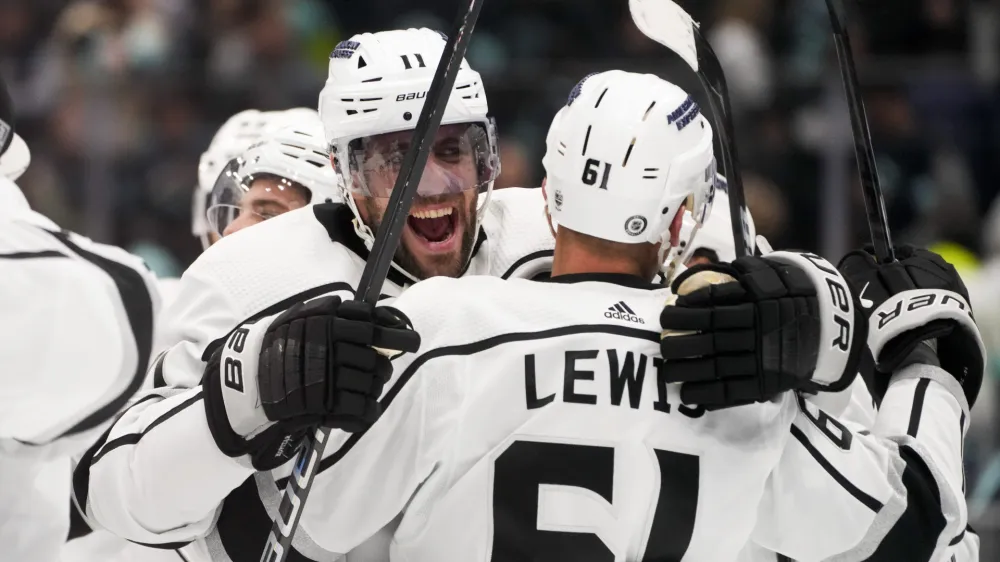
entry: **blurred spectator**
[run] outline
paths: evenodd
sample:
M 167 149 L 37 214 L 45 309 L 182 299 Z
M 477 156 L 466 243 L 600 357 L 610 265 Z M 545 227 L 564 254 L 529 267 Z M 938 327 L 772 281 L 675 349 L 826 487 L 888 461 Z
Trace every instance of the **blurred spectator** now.
M 0 0 L 0 67 L 20 112 L 19 128 L 33 148 L 34 163 L 21 181 L 32 204 L 66 227 L 135 250 L 163 275 L 183 270 L 199 253 L 199 245 L 187 232 L 198 158 L 218 126 L 231 114 L 249 108 L 315 107 L 333 45 L 355 33 L 404 26 L 431 26 L 444 30 L 454 18 L 455 1 L 431 0 Z M 1000 49 L 1000 4 L 995 0 L 883 0 L 848 3 L 853 43 L 891 225 L 896 239 L 938 246 L 973 268 L 982 249 L 984 267 L 970 279 L 970 290 L 990 347 L 1000 347 L 991 318 L 1000 317 L 998 235 L 978 243 L 983 216 L 1000 191 Z M 735 134 L 748 201 L 760 230 L 775 246 L 819 251 L 838 236 L 853 247 L 869 238 L 852 145 L 851 130 L 825 6 L 819 0 L 678 0 L 699 21 L 725 69 L 734 111 Z M 485 3 L 468 56 L 481 71 L 500 130 L 502 169 L 496 188 L 539 185 L 546 128 L 573 85 L 590 72 L 614 68 L 655 73 L 689 90 L 708 115 L 712 110 L 695 74 L 676 56 L 637 31 L 625 1 L 509 0 Z M 977 430 L 969 456 L 970 467 L 980 468 L 1000 443 L 995 409 L 989 399 L 977 406 Z M 825 204 L 839 199 L 851 210 L 843 220 Z M 983 560 L 1000 559 L 1000 552 L 984 549 Z M 1000 490 L 1000 460 L 997 456 L 994 481 Z M 1000 222 L 994 216 L 986 223 L 990 233 Z M 1000 515 L 994 524 L 1000 544 Z
M 754 220 L 757 235 L 763 236 L 774 246 L 774 241 L 785 240 L 787 236 L 787 228 L 789 221 L 789 213 L 787 201 L 781 190 L 771 181 L 758 175 L 751 173 L 743 176 L 745 195 L 748 209 Z M 789 247 L 784 244 L 775 247 Z
M 708 38 L 718 56 L 726 75 L 733 105 L 736 110 L 760 109 L 768 106 L 774 94 L 774 70 L 766 33 L 772 14 L 772 0 L 724 0 L 720 3 L 718 21 L 708 34 Z
M 501 140 L 500 146 L 501 173 L 495 184 L 496 189 L 511 187 L 537 187 L 532 178 L 533 166 L 531 156 L 523 144 L 514 138 Z

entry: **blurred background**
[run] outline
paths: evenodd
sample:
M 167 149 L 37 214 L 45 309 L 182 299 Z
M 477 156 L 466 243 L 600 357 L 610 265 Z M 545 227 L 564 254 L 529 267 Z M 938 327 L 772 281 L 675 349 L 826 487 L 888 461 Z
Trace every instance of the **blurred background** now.
M 199 255 L 201 245 L 190 235 L 191 203 L 199 156 L 220 124 L 233 113 L 248 108 L 267 110 L 316 105 L 332 46 L 358 32 L 422 26 L 449 30 L 458 0 L 0 0 L 0 71 L 9 83 L 20 116 L 19 129 L 33 150 L 33 165 L 19 182 L 33 206 L 64 227 L 139 253 L 162 276 L 177 276 Z M 1000 187 L 1000 0 L 873 0 L 852 6 L 852 35 L 893 232 L 896 239 L 931 246 L 959 267 L 968 280 L 979 321 L 994 355 L 1000 353 L 1000 205 L 995 205 Z M 823 0 L 680 0 L 702 26 L 725 68 L 735 112 L 737 139 L 747 197 L 758 228 L 775 246 L 816 250 L 833 261 L 867 238 L 848 116 Z M 700 93 L 693 73 L 662 47 L 647 40 L 631 23 L 626 0 L 489 0 L 483 10 L 468 59 L 482 74 L 501 133 L 503 172 L 498 186 L 539 186 L 546 128 L 574 84 L 587 73 L 615 68 L 652 72 Z M 984 537 L 983 560 L 1000 560 L 1000 421 L 995 408 L 1000 370 L 995 365 L 974 414 L 975 426 L 965 449 L 973 525 Z

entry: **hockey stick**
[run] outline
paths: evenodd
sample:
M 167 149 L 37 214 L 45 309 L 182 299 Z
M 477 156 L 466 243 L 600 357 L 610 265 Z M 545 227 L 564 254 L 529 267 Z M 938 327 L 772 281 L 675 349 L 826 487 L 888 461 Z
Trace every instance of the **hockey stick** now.
M 858 83 L 856 68 L 851 49 L 846 11 L 841 0 L 826 0 L 831 22 L 838 59 L 850 112 L 858 168 L 876 260 L 880 263 L 887 263 L 895 260 L 883 193 L 878 175 L 875 156 L 865 108 Z
M 404 225 L 421 180 L 432 146 L 483 4 L 485 0 L 468 0 L 468 6 L 458 15 L 454 29 L 445 47 L 414 131 L 414 140 L 406 154 L 389 201 L 384 220 L 380 226 L 357 288 L 355 300 L 376 304 L 398 245 Z M 326 428 L 318 428 L 312 439 L 308 440 L 296 459 L 292 476 L 288 481 L 260 562 L 283 562 L 291 549 L 291 543 L 331 431 Z
M 737 150 L 735 145 L 730 101 L 724 73 L 716 55 L 700 32 L 699 26 L 684 9 L 671 0 L 630 0 L 629 5 L 632 17 L 637 27 L 648 37 L 672 50 L 682 58 L 697 75 L 708 96 L 715 123 L 715 132 L 719 139 L 722 156 L 723 169 L 729 185 L 729 198 L 735 248 L 737 257 L 754 255 L 754 243 L 750 235 L 749 220 Z

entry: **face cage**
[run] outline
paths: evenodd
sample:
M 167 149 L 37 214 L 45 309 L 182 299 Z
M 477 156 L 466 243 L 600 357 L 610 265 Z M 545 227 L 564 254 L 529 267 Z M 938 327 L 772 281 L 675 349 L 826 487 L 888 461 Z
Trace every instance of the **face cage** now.
M 469 184 L 449 169 L 460 165 L 443 162 L 441 157 L 430 154 L 417 195 L 423 197 L 431 197 L 457 194 L 475 189 L 480 193 L 484 193 L 500 173 L 499 148 L 494 120 L 490 120 L 443 125 L 439 131 L 445 131 L 465 124 L 466 129 L 459 134 L 435 139 L 433 151 L 444 149 L 442 145 L 450 139 L 458 139 L 462 158 L 466 155 L 474 160 L 476 180 Z M 388 143 L 388 149 L 369 154 L 365 149 L 383 135 L 334 142 L 331 146 L 331 153 L 334 157 L 336 171 L 342 176 L 345 198 L 353 194 L 376 198 L 389 198 L 397 180 L 400 169 L 409 147 L 398 147 L 399 140 Z M 377 186 L 367 178 L 375 174 L 383 174 L 382 186 Z M 401 131 L 385 135 L 410 132 Z

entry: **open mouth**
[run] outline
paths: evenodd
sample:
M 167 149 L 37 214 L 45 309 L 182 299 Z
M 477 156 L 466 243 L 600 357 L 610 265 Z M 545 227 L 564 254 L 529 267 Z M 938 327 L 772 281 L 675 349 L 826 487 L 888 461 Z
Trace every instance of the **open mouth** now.
M 457 222 L 458 218 L 453 207 L 419 210 L 412 211 L 407 220 L 407 224 L 417 237 L 433 248 L 445 245 L 454 237 L 457 230 Z

